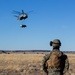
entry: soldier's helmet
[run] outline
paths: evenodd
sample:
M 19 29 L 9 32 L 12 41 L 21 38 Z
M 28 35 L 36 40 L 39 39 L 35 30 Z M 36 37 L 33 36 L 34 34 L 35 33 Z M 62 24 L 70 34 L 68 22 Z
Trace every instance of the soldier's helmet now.
M 54 39 L 54 40 L 50 42 L 50 46 L 56 47 L 60 47 L 61 45 L 61 43 L 59 39 Z

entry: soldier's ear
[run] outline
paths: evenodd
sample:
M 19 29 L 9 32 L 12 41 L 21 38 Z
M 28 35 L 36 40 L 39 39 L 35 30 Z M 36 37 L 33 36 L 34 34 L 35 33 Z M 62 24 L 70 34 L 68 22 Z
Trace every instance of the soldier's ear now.
M 61 46 L 61 43 L 58 44 Z
M 52 46 L 52 43 L 54 42 L 50 41 L 50 46 Z

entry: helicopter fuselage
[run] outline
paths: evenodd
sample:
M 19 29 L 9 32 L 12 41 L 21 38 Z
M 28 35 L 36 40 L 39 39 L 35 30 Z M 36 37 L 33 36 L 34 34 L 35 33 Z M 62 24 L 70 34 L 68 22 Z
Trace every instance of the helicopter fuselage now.
M 22 20 L 28 18 L 28 15 L 26 14 L 22 14 L 19 16 L 19 20 Z

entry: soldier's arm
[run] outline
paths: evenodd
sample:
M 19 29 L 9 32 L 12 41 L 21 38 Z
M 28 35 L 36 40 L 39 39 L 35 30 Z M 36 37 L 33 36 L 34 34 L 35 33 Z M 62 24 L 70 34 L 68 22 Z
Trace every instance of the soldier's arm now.
M 50 56 L 51 55 L 47 54 L 43 57 L 42 64 L 42 68 L 46 73 L 47 71 L 46 62 L 49 58 Z
M 67 56 L 65 54 L 65 67 L 63 73 L 66 73 L 68 71 L 69 67 L 69 61 Z

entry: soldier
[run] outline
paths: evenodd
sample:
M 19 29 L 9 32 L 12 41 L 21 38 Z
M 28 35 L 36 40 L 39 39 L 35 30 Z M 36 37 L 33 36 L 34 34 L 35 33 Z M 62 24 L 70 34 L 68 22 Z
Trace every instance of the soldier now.
M 60 50 L 61 43 L 59 39 L 56 39 L 50 42 L 50 46 L 53 46 L 53 50 L 49 53 L 51 54 L 46 54 L 43 59 L 42 64 L 42 68 L 44 71 L 44 73 L 45 71 L 47 75 L 64 75 L 67 71 L 69 68 L 69 62 L 67 56 L 68 55 L 66 55 L 61 51 Z

